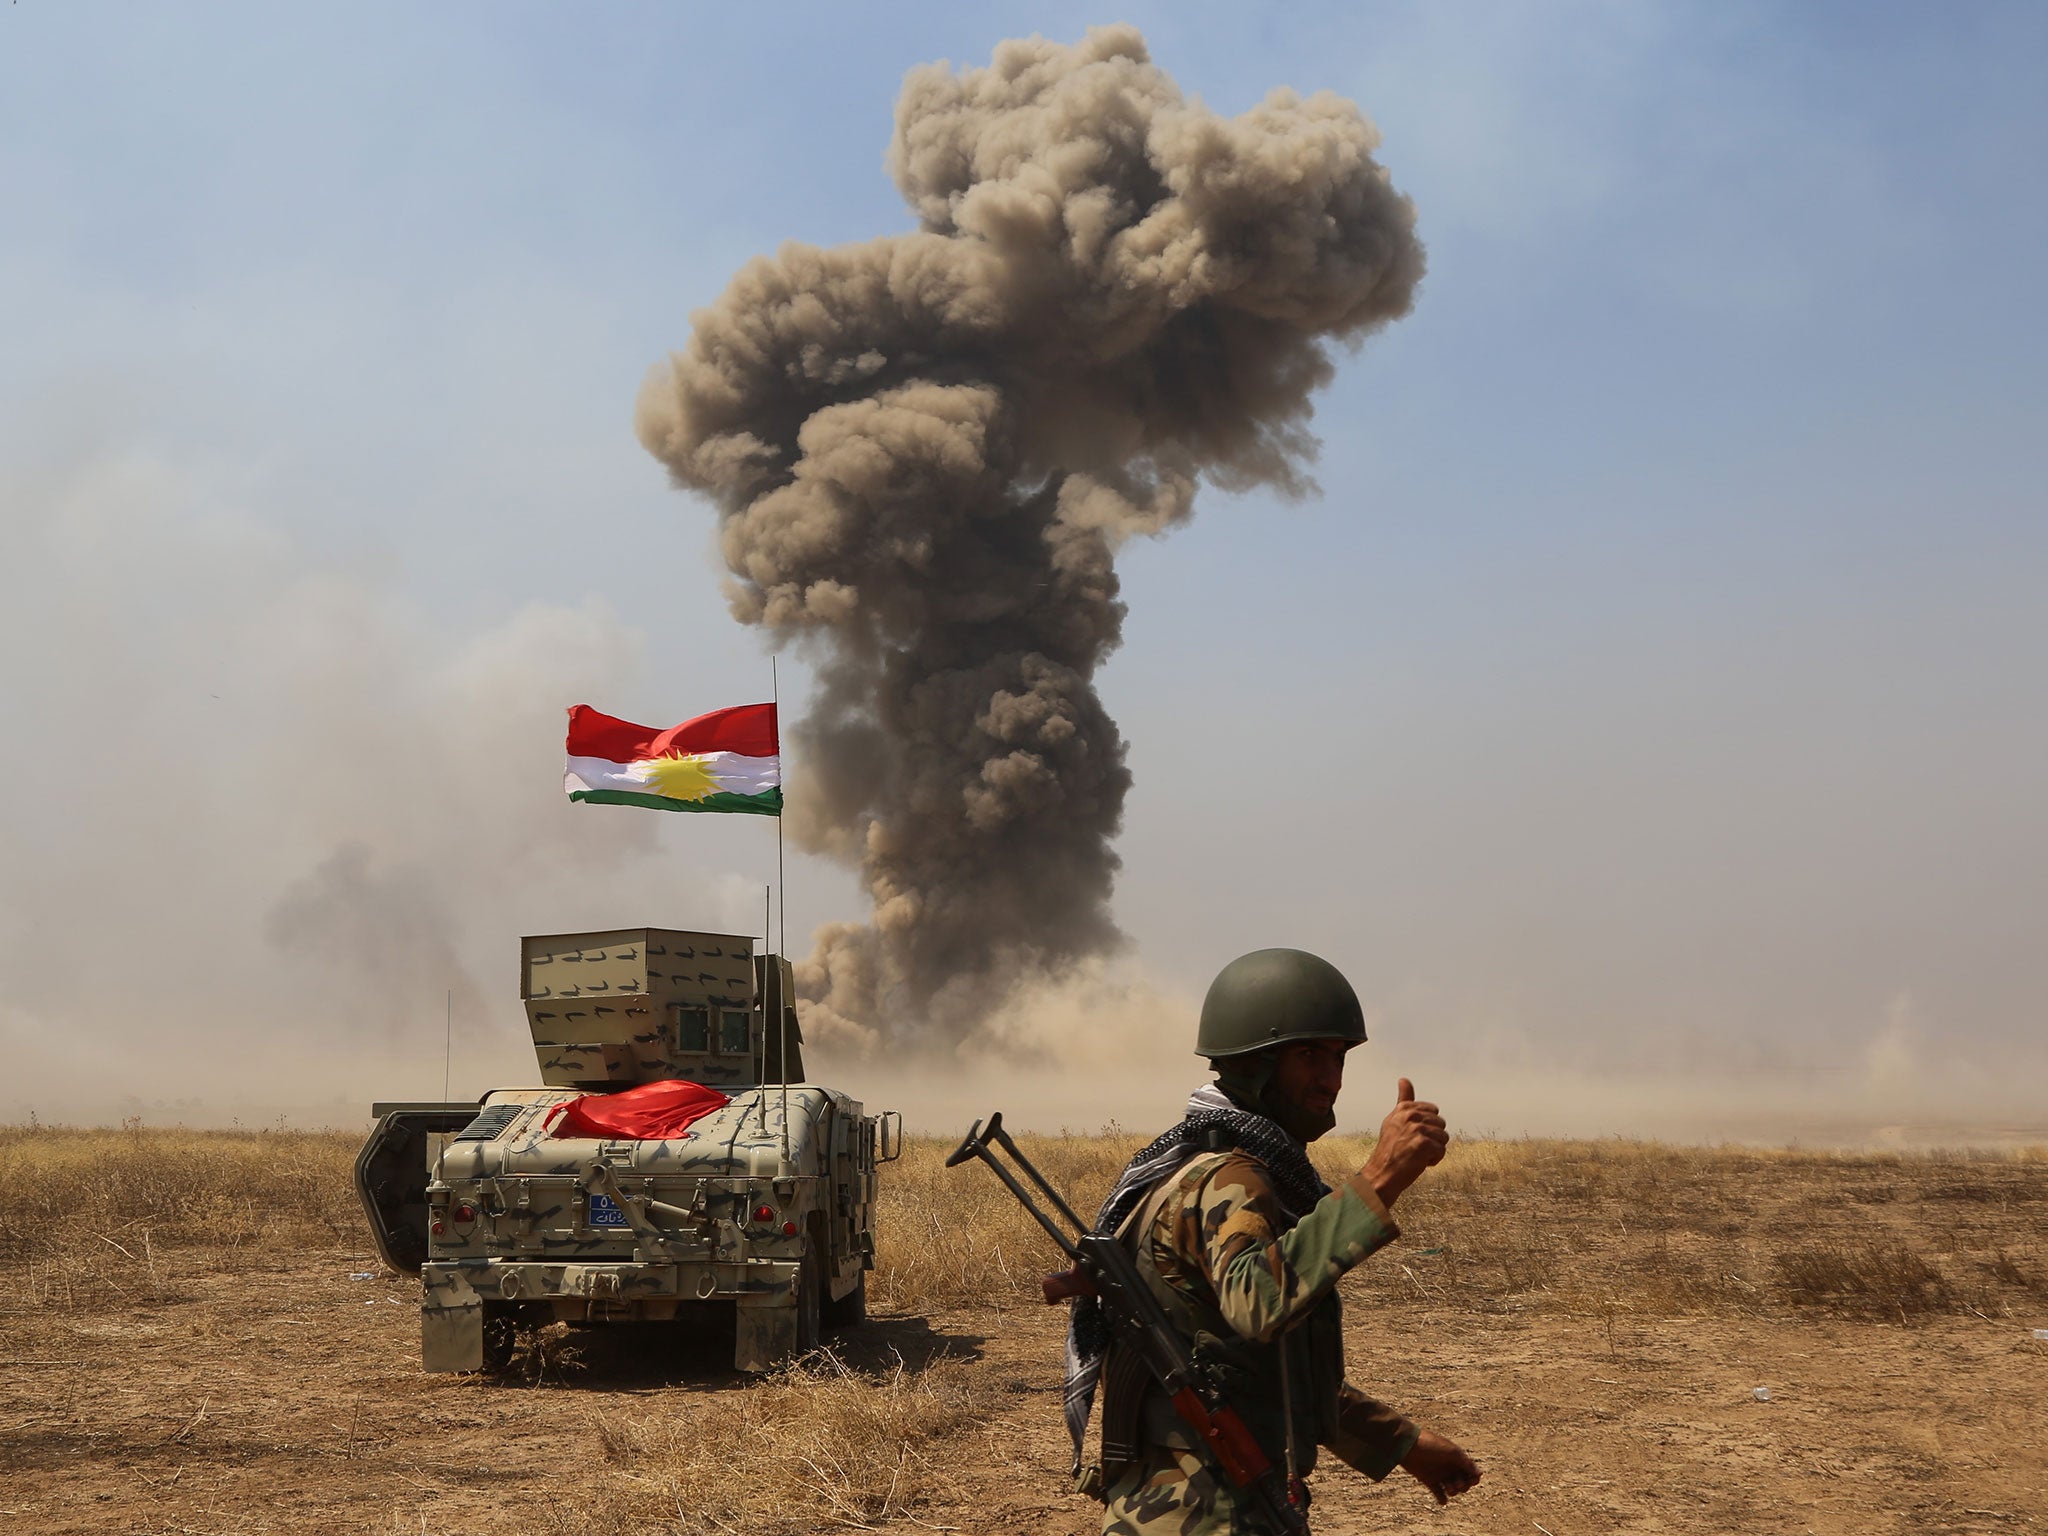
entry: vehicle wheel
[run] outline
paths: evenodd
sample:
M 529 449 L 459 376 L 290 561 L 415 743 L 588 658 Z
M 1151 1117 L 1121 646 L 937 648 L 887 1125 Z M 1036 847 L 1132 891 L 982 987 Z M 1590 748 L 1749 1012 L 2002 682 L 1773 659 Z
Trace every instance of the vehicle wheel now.
M 794 1355 L 799 1358 L 818 1348 L 822 1342 L 822 1315 L 825 1286 L 822 1258 L 815 1247 L 807 1243 L 800 1268 L 797 1291 L 797 1337 Z
M 483 1321 L 483 1370 L 489 1373 L 501 1373 L 510 1365 L 518 1337 L 517 1325 L 511 1316 L 487 1311 Z
M 864 1270 L 857 1280 L 854 1288 L 843 1297 L 827 1303 L 825 1310 L 825 1322 L 833 1329 L 845 1329 L 859 1326 L 867 1322 L 866 1275 Z

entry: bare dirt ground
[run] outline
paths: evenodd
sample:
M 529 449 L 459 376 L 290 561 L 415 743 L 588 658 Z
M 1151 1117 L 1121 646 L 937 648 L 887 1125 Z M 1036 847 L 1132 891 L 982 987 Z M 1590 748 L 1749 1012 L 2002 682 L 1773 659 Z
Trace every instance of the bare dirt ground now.
M 765 1389 L 726 1370 L 723 1342 L 601 1331 L 526 1357 L 503 1379 L 420 1374 L 414 1283 L 376 1271 L 365 1245 L 340 1239 L 280 1258 L 248 1244 L 150 1254 L 148 1286 L 126 1269 L 108 1279 L 131 1293 L 41 1287 L 0 1309 L 0 1529 L 19 1533 L 552 1532 L 675 1530 L 675 1487 L 648 1452 L 648 1426 L 661 1426 L 670 1452 L 756 1491 L 761 1513 L 724 1518 L 724 1528 L 1059 1533 L 1099 1530 L 1097 1507 L 1068 1492 L 1058 1387 L 1062 1313 L 1022 1303 L 877 1305 L 874 1322 L 835 1341 L 835 1354 L 859 1381 L 952 1374 L 959 1412 L 898 1456 L 919 1493 L 879 1514 L 780 1497 L 775 1482 L 806 1461 L 770 1460 L 734 1424 Z M 1518 1249 L 1486 1249 L 1485 1221 L 1559 1230 L 1575 1209 L 1547 1173 L 1494 1216 L 1447 1201 L 1418 1212 L 1407 1237 L 1345 1282 L 1353 1379 L 1470 1448 L 1487 1470 L 1481 1487 L 1440 1512 L 1403 1473 L 1377 1486 L 1334 1464 L 1316 1475 L 1318 1532 L 1474 1532 L 1583 1536 L 1597 1532 L 2005 1533 L 2048 1529 L 2048 1348 L 2031 1330 L 2048 1326 L 2036 1244 L 2048 1206 L 2048 1162 L 1906 1166 L 1847 1161 L 1827 1188 L 1802 1166 L 1795 1209 L 1832 1210 L 1878 1254 L 1960 1204 L 1974 1224 L 1949 1228 L 1939 1273 L 2018 1277 L 1886 1320 L 1864 1292 L 1805 1307 L 1774 1300 L 1751 1311 L 1652 1304 L 1669 1290 L 1597 1285 L 1675 1239 L 1636 1202 L 1639 1250 L 1561 1242 L 1579 1280 L 1568 1290 L 1478 1273 Z M 1766 1285 L 1751 1249 L 1704 1222 L 1731 1282 Z M 1772 1202 L 1757 1196 L 1744 1241 L 1772 1243 Z M 1474 1172 L 1473 1198 L 1512 1182 L 1498 1168 Z M 1730 1158 L 1688 1153 L 1725 1189 Z M 1655 1266 L 1705 1275 L 1697 1256 Z

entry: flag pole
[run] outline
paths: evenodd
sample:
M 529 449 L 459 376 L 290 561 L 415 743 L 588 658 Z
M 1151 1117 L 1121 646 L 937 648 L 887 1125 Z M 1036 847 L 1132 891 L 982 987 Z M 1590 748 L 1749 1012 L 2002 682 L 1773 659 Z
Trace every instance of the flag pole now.
M 778 945 L 779 951 L 786 954 L 787 947 L 786 926 L 786 884 L 784 872 L 784 845 L 782 819 L 782 807 L 778 807 L 775 819 L 777 832 L 777 885 L 780 895 Z M 776 669 L 776 658 L 771 654 L 771 701 L 775 708 L 776 720 L 778 763 L 778 794 L 781 782 L 787 776 L 782 772 L 780 759 L 781 755 L 779 705 L 779 682 Z
M 786 886 L 782 811 L 787 802 L 783 796 L 783 804 L 778 806 L 775 818 L 777 837 L 778 947 L 775 959 L 779 1070 L 781 1089 L 783 1163 L 786 1170 L 790 1161 L 790 1139 L 788 1093 L 787 1017 L 791 1005 L 784 993 L 786 954 Z M 777 659 L 771 651 L 771 701 L 775 709 L 776 729 L 778 796 L 786 775 L 782 770 Z
M 772 935 L 772 886 L 764 882 L 763 960 L 758 974 L 765 992 L 770 967 Z M 766 1076 L 765 995 L 764 994 L 764 1026 L 757 1063 L 757 1076 Z M 759 1096 L 758 1107 L 761 1133 L 764 1138 L 767 1134 L 765 1090 Z

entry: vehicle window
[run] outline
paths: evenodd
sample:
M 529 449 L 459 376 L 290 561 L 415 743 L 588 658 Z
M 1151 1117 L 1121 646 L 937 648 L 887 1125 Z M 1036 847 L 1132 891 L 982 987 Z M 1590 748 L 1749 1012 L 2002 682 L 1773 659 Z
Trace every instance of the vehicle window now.
M 709 1050 L 710 1010 L 706 1007 L 679 1006 L 678 1011 L 678 1050 L 686 1052 L 701 1052 Z

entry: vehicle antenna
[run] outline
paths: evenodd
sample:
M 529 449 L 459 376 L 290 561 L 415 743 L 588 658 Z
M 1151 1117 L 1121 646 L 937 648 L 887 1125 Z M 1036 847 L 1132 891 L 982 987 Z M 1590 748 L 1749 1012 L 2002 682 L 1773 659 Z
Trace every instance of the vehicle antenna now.
M 790 1141 L 788 1091 L 787 1017 L 791 1002 L 784 994 L 784 966 L 786 962 L 786 879 L 784 861 L 783 818 L 779 807 L 776 815 L 777 847 L 777 886 L 780 896 L 777 956 L 775 961 L 778 1043 L 778 1075 L 781 1079 L 783 1162 L 786 1169 L 790 1161 Z M 777 727 L 778 781 L 787 782 L 787 772 L 781 761 L 779 702 L 779 682 L 776 658 L 771 654 L 771 701 L 775 707 Z
M 757 1060 L 756 1081 L 759 1086 L 757 1093 L 757 1104 L 762 1136 L 767 1134 L 765 1081 L 766 1071 L 766 1035 L 767 983 L 773 959 L 771 951 L 772 937 L 772 886 L 764 883 L 764 916 L 762 942 L 763 959 L 759 975 L 761 986 L 760 1004 L 763 1010 L 764 1029 L 761 1033 Z
M 450 1080 L 452 1069 L 452 988 L 445 993 L 444 1030 L 444 1085 L 442 1102 L 447 1102 L 450 1089 Z

